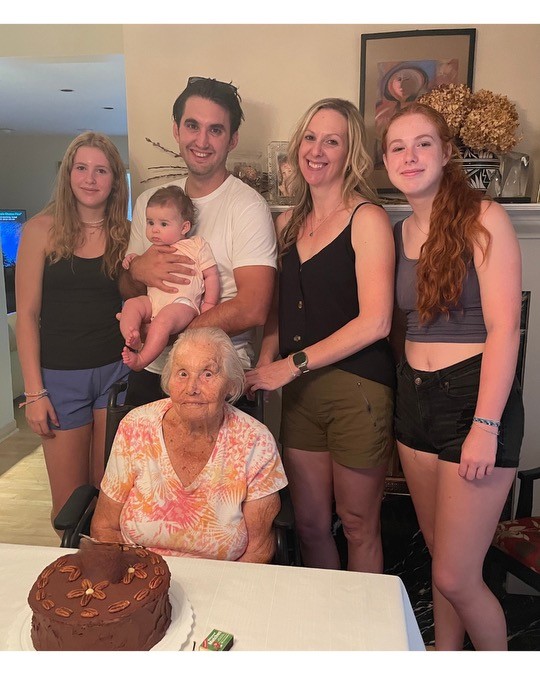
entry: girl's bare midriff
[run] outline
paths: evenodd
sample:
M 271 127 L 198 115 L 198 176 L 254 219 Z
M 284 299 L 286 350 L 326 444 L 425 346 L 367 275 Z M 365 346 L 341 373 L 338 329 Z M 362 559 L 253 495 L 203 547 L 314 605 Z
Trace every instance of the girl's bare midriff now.
M 409 364 L 414 370 L 429 371 L 433 371 L 442 369 L 450 366 L 472 357 L 483 352 L 484 348 L 484 343 L 431 343 L 413 342 L 407 340 L 405 343 L 405 353 Z

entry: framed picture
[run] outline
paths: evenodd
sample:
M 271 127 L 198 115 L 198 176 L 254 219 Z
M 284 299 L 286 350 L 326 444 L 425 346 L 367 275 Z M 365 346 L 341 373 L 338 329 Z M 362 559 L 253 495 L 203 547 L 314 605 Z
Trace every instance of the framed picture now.
M 288 141 L 274 141 L 268 144 L 268 191 L 269 195 L 268 200 L 271 204 L 282 205 L 293 205 L 293 198 L 290 192 L 290 187 L 288 181 L 291 175 L 291 168 L 288 159 Z
M 365 121 L 369 152 L 374 162 L 375 185 L 380 194 L 396 192 L 387 178 L 382 159 L 381 138 L 385 126 L 394 112 L 414 101 L 423 94 L 442 84 L 465 84 L 472 88 L 476 30 L 468 28 L 406 31 L 366 34 L 361 35 L 360 90 L 359 109 Z

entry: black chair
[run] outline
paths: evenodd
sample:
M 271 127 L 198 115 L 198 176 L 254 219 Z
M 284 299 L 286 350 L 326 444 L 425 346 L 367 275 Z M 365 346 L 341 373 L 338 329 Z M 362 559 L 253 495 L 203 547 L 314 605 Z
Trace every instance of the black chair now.
M 535 589 L 540 591 L 540 534 L 540 517 L 532 518 L 533 481 L 540 477 L 540 468 L 518 471 L 517 475 L 520 482 L 519 496 L 515 515 L 512 519 L 515 491 L 515 485 L 512 486 L 506 501 L 491 545 L 484 564 L 484 579 L 493 592 L 500 597 L 505 593 L 506 575 L 509 572 Z M 520 330 L 520 341 L 516 373 L 517 378 L 523 386 L 531 291 L 523 291 Z
M 78 548 L 81 534 L 89 534 L 91 520 L 94 512 L 99 490 L 92 485 L 84 485 L 78 487 L 72 494 L 55 519 L 54 524 L 55 529 L 63 531 L 61 546 L 69 548 Z M 281 503 L 281 509 L 274 521 L 274 528 L 276 535 L 276 551 L 273 562 L 277 564 L 288 565 L 300 565 L 299 547 L 294 528 L 294 515 L 287 486 L 280 491 Z M 134 406 L 118 403 L 118 397 L 127 387 L 127 382 L 120 381 L 113 384 L 110 390 L 107 408 L 105 451 L 105 464 L 108 460 L 115 435 L 121 420 Z M 248 402 L 250 414 L 263 423 L 263 392 L 259 392 L 252 406 Z

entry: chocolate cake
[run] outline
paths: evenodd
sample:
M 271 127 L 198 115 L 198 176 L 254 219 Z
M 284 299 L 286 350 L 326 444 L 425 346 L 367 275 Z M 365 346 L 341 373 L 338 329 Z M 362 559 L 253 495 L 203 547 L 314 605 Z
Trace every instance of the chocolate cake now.
M 32 643 L 37 650 L 149 650 L 163 638 L 171 622 L 171 605 L 169 600 L 170 572 L 167 564 L 161 556 L 144 548 L 121 544 L 98 543 L 92 540 L 81 540 L 81 548 L 77 553 L 64 555 L 44 569 L 32 587 L 28 601 L 33 612 L 31 632 Z

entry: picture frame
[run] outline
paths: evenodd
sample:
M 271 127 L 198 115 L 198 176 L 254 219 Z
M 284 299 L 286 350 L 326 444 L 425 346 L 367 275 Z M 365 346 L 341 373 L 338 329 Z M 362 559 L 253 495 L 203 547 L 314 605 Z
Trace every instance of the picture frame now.
M 292 205 L 294 201 L 293 197 L 289 192 L 287 184 L 287 179 L 289 175 L 288 156 L 288 147 L 289 143 L 286 141 L 271 141 L 268 146 L 268 202 L 275 205 Z
M 365 121 L 368 150 L 374 162 L 374 184 L 380 196 L 399 194 L 389 181 L 382 160 L 381 137 L 383 129 L 395 111 L 442 84 L 465 84 L 472 88 L 476 37 L 476 29 L 472 28 L 457 29 L 416 30 L 366 34 L 361 36 L 359 109 Z

